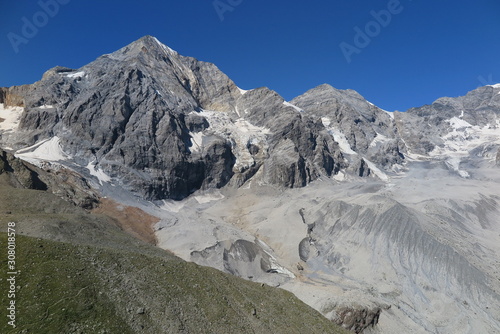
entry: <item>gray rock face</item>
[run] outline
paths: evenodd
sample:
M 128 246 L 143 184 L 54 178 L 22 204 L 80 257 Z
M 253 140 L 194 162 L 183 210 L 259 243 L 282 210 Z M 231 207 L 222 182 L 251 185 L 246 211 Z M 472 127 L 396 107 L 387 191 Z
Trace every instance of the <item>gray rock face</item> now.
M 483 127 L 488 126 L 496 126 L 498 117 L 500 114 L 500 89 L 492 86 L 486 86 L 475 89 L 464 96 L 454 98 L 446 97 L 438 99 L 430 105 L 425 105 L 421 107 L 409 109 L 406 113 L 395 113 L 396 122 L 400 136 L 412 151 L 419 154 L 427 154 L 437 147 L 443 146 L 443 136 L 453 130 L 453 126 L 448 120 L 455 118 L 466 122 L 473 126 Z
M 49 167 L 46 170 L 30 164 L 17 158 L 13 155 L 0 149 L 0 173 L 10 185 L 16 188 L 20 188 L 40 190 L 47 190 L 59 197 L 82 208 L 91 209 L 98 203 L 98 196 L 85 179 L 78 174 L 72 171 L 64 169 L 54 170 Z
M 264 88 L 242 94 L 235 84 L 214 65 L 179 55 L 149 35 L 113 53 L 103 56 L 77 71 L 59 67 L 47 71 L 41 80 L 22 95 L 26 109 L 20 123 L 18 140 L 14 147 L 30 146 L 41 139 L 57 136 L 61 139 L 62 150 L 73 156 L 76 163 L 82 166 L 92 163 L 112 177 L 118 178 L 125 186 L 149 199 L 182 199 L 198 189 L 225 186 L 231 180 L 238 187 L 263 167 L 266 182 L 290 187 L 304 186 L 321 175 L 331 175 L 341 168 L 341 155 L 335 143 L 326 133 L 321 124 L 301 115 L 294 109 L 283 104 L 284 100 L 276 93 Z M 239 119 L 257 127 L 264 127 L 270 131 L 262 148 L 249 140 L 240 154 L 252 155 L 254 162 L 242 169 L 236 168 L 235 135 L 222 129 L 210 133 L 202 152 L 195 152 L 194 135 L 203 133 L 215 125 L 200 114 L 204 110 L 209 110 L 226 116 L 233 124 Z
M 222 139 L 214 142 L 206 151 L 203 157 L 192 158 L 189 150 L 190 142 L 189 130 L 185 121 L 185 113 L 199 108 L 204 96 L 220 89 L 216 80 L 206 83 L 205 91 L 194 97 L 191 91 L 198 90 L 197 79 L 181 56 L 163 47 L 154 38 L 146 37 L 110 55 L 105 55 L 76 72 L 70 72 L 66 69 L 56 68 L 48 71 L 37 85 L 36 91 L 30 91 L 25 97 L 26 109 L 19 128 L 29 134 L 25 139 L 27 145 L 42 137 L 61 136 L 64 150 L 74 156 L 78 164 L 85 165 L 93 161 L 112 176 L 120 177 L 123 183 L 147 198 L 170 198 L 179 199 L 202 187 L 221 187 L 231 179 L 234 160 L 229 144 Z M 208 72 L 213 71 L 213 66 L 201 64 Z M 221 74 L 222 80 L 230 80 Z
M 352 164 L 351 165 L 351 170 L 357 175 L 361 177 L 367 177 L 371 175 L 372 173 L 370 169 L 364 159 L 358 159 Z
M 264 172 L 266 181 L 273 184 L 281 184 L 287 187 L 301 187 L 316 179 L 322 174 L 329 176 L 337 173 L 343 166 L 343 158 L 338 146 L 328 134 L 319 120 L 312 118 L 308 115 L 299 112 L 294 108 L 285 104 L 283 98 L 276 93 L 266 88 L 260 88 L 245 93 L 237 105 L 239 110 L 243 110 L 248 114 L 247 118 L 253 124 L 264 127 L 270 130 L 268 159 L 264 163 Z
M 370 103 L 353 90 L 339 90 L 325 84 L 315 88 L 292 100 L 291 103 L 302 109 L 307 113 L 321 119 L 325 125 L 333 134 L 342 133 L 346 138 L 352 150 L 365 156 L 369 159 L 377 162 L 384 166 L 389 166 L 403 161 L 404 157 L 400 152 L 403 146 L 398 137 L 395 125 L 389 114 Z M 381 145 L 374 145 L 374 140 L 379 137 Z
M 14 187 L 19 188 L 34 189 L 39 190 L 47 190 L 47 185 L 42 181 L 40 179 L 33 166 L 30 167 L 28 164 L 19 159 L 17 159 L 11 154 L 0 149 L 0 175 L 3 174 L 7 175 L 7 179 L 10 184 Z
M 372 328 L 377 325 L 382 310 L 379 308 L 349 308 L 343 307 L 336 311 L 338 319 L 337 317 L 336 323 L 349 330 L 355 333 L 362 333 L 366 329 L 371 327 Z

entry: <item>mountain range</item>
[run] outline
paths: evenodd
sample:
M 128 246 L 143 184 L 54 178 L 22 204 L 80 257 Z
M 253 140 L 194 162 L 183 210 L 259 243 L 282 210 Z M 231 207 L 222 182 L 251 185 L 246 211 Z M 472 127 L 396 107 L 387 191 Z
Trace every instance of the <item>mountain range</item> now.
M 354 90 L 340 90 L 326 84 L 314 88 L 288 102 L 268 87 L 242 90 L 213 64 L 181 55 L 148 35 L 77 70 L 58 66 L 47 71 L 38 83 L 0 89 L 0 147 L 9 154 L 48 174 L 28 181 L 44 183 L 48 191 L 86 210 L 101 209 L 108 198 L 123 207 L 139 209 L 156 220 L 141 229 L 132 223 L 136 236 L 144 236 L 143 230 L 150 227 L 156 246 L 168 250 L 183 259 L 236 276 L 287 290 L 337 324 L 357 333 L 497 333 L 500 326 L 500 85 L 482 86 L 461 97 L 443 97 L 430 104 L 400 112 L 388 112 L 372 104 Z

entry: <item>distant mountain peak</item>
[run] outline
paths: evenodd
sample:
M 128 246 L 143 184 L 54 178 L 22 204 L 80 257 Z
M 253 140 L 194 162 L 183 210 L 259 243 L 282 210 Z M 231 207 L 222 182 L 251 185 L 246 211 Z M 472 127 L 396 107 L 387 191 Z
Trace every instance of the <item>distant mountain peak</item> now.
M 355 90 L 351 89 L 338 89 L 330 85 L 330 84 L 325 83 L 311 89 L 307 92 L 304 94 L 319 93 L 324 93 L 337 96 L 340 97 L 347 97 L 347 96 L 358 99 L 363 100 L 365 100 L 364 97 Z
M 110 54 L 104 55 L 105 56 L 113 59 L 122 60 L 126 58 L 142 57 L 146 55 L 152 55 L 155 57 L 160 57 L 164 56 L 168 58 L 180 56 L 177 52 L 166 45 L 160 42 L 157 38 L 150 35 L 146 35 L 122 48 Z
M 158 45 L 169 53 L 179 54 L 178 53 L 178 52 L 174 50 L 165 44 L 161 43 L 157 38 L 149 35 L 145 36 L 141 39 L 147 39 L 149 42 L 152 38 L 153 42 L 156 42 Z
M 166 45 L 160 42 L 156 37 L 150 35 L 146 35 L 131 43 L 125 47 L 137 46 L 154 47 L 159 46 L 162 48 L 166 49 L 167 51 L 176 53 L 178 53 Z

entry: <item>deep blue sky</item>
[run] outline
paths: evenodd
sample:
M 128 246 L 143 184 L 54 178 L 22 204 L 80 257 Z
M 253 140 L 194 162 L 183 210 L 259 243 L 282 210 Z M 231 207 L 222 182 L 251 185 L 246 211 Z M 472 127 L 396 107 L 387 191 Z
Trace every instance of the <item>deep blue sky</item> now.
M 354 89 L 378 106 L 387 110 L 402 110 L 429 103 L 442 96 L 459 96 L 479 86 L 500 82 L 500 0 L 453 1 L 401 0 L 391 16 L 391 22 L 377 31 L 371 11 L 387 10 L 389 3 L 395 4 L 398 0 L 344 0 L 340 1 L 320 0 L 311 2 L 287 0 L 219 0 L 219 3 L 234 4 L 231 11 L 224 12 L 222 21 L 214 7 L 213 0 L 140 1 L 134 0 L 109 1 L 81 0 L 58 0 L 69 3 L 60 6 L 58 13 L 45 22 L 38 1 L 0 0 L 0 87 L 30 83 L 40 79 L 46 70 L 56 65 L 78 68 L 92 61 L 102 54 L 112 52 L 145 35 L 152 35 L 182 54 L 214 63 L 244 90 L 264 86 L 275 90 L 288 100 L 322 83 L 328 83 L 339 89 Z M 371 41 L 360 46 L 348 64 L 339 46 L 343 42 L 355 46 L 355 26 L 364 31 L 367 23 L 373 30 Z M 23 36 L 23 16 L 32 24 L 36 20 L 41 27 L 34 33 Z M 26 39 L 27 44 L 18 44 L 17 54 L 9 40 L 9 32 Z

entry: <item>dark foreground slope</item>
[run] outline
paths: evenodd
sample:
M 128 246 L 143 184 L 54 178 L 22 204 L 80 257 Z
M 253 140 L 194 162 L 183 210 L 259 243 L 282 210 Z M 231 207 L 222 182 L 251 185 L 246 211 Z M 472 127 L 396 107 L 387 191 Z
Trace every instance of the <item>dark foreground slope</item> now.
M 339 328 L 287 291 L 246 281 L 209 268 L 185 262 L 167 252 L 137 240 L 121 231 L 108 217 L 91 214 L 59 198 L 48 191 L 27 189 L 18 182 L 19 170 L 2 171 L 0 175 L 0 221 L 2 228 L 0 240 L 3 250 L 7 240 L 5 232 L 8 221 L 17 222 L 16 257 L 18 274 L 16 284 L 17 328 L 13 329 L 7 325 L 4 306 L 1 311 L 0 332 L 5 333 L 236 333 L 344 333 Z M 6 292 L 6 256 L 2 256 L 0 290 Z M 8 305 L 7 295 L 1 293 L 0 305 Z
M 1 333 L 227 333 L 342 333 L 335 325 L 301 302 L 289 292 L 249 282 L 224 274 L 212 269 L 181 261 L 135 253 L 88 246 L 79 246 L 22 236 L 17 237 L 19 271 L 17 298 L 17 328 L 13 330 L 2 320 Z M 0 233 L 0 239 L 3 245 L 6 241 L 6 233 Z M 6 295 L 2 293 L 1 304 L 7 305 Z M 6 291 L 5 281 L 2 280 L 2 291 Z M 5 269 L 5 260 L 1 265 Z

